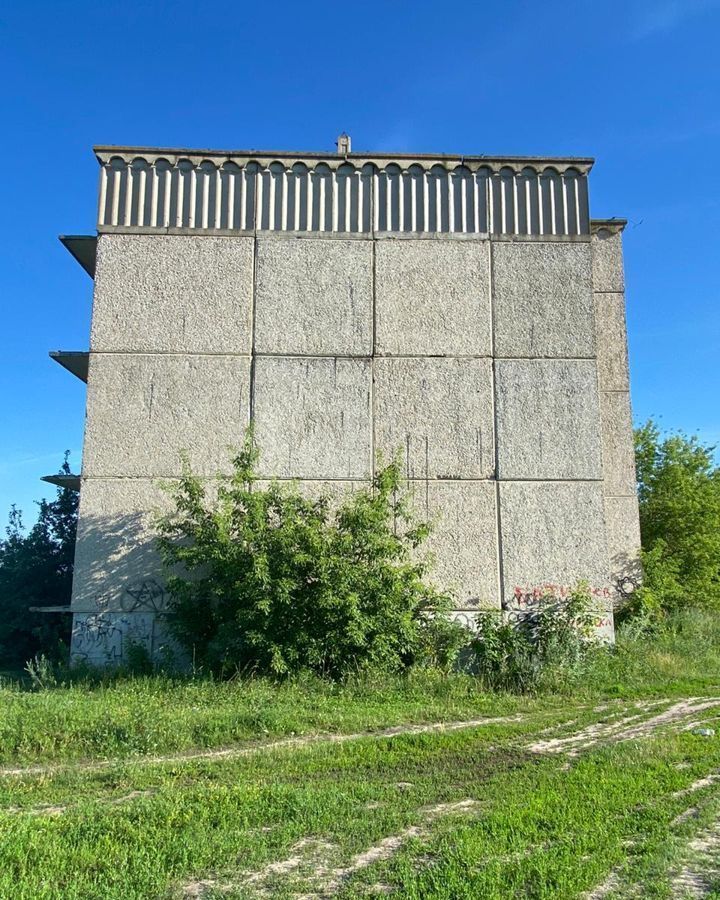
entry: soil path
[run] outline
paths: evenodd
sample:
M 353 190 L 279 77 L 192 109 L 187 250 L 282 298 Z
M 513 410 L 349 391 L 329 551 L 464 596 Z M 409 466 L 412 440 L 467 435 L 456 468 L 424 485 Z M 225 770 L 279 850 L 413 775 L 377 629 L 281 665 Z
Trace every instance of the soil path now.
M 414 725 L 402 725 L 374 731 L 365 731 L 347 734 L 321 734 L 279 739 L 274 741 L 253 743 L 222 749 L 202 750 L 166 755 L 117 757 L 101 760 L 84 760 L 15 767 L 0 768 L 0 777 L 18 777 L 38 775 L 68 770 L 97 771 L 124 764 L 149 765 L 170 763 L 172 764 L 205 759 L 231 759 L 281 749 L 294 749 L 316 744 L 338 744 L 370 738 L 391 738 L 409 735 L 450 732 L 500 724 L 506 724 L 526 721 L 527 715 L 516 715 Z

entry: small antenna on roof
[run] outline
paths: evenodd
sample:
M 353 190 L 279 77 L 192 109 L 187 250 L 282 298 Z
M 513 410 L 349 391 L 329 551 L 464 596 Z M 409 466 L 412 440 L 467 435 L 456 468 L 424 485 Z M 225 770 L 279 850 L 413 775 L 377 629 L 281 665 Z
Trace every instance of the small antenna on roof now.
M 340 155 L 347 157 L 351 150 L 351 138 L 347 133 L 343 132 L 338 137 L 336 142 L 337 152 Z

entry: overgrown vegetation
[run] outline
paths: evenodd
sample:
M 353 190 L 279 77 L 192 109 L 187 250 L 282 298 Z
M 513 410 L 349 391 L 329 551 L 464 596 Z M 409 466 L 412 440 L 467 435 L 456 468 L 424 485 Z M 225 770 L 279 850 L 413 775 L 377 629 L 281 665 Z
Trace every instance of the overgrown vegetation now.
M 489 689 L 525 692 L 550 691 L 573 686 L 586 667 L 587 657 L 597 649 L 593 634 L 591 607 L 592 603 L 589 586 L 582 582 L 566 599 L 560 600 L 551 595 L 539 598 L 538 604 L 515 621 L 507 621 L 500 613 L 486 612 L 479 617 L 477 632 L 470 641 L 471 655 L 469 664 Z
M 720 610 L 720 469 L 714 459 L 714 447 L 705 445 L 696 437 L 689 437 L 680 433 L 663 436 L 654 421 L 649 421 L 635 432 L 636 460 L 643 554 L 644 586 L 631 605 L 630 612 L 666 613 L 686 606 L 696 606 Z
M 235 457 L 232 477 L 219 481 L 216 499 L 210 499 L 205 485 L 187 469 L 172 491 L 176 509 L 159 522 L 159 545 L 167 573 L 166 582 L 172 599 L 168 624 L 196 664 L 215 672 L 287 675 L 305 670 L 337 678 L 359 670 L 400 671 L 425 660 L 449 666 L 460 644 L 463 630 L 450 622 L 447 614 L 452 601 L 425 582 L 426 562 L 417 551 L 428 532 L 427 525 L 413 520 L 397 462 L 386 466 L 376 475 L 372 488 L 359 490 L 342 498 L 334 510 L 329 497 L 304 498 L 296 486 L 273 481 L 265 488 L 258 483 L 255 469 L 258 455 L 250 433 L 241 452 Z
M 404 517 L 397 469 L 385 470 L 375 492 L 340 501 L 336 518 L 328 501 L 307 501 L 292 490 L 258 489 L 240 476 L 223 487 L 216 503 L 188 473 L 177 493 L 181 525 L 165 530 L 167 564 L 177 567 L 178 626 L 197 642 L 192 615 L 209 614 L 213 626 L 195 659 L 207 666 L 185 675 L 60 671 L 44 656 L 27 667 L 33 688 L 0 679 L 0 895 L 19 899 L 339 896 L 349 898 L 392 892 L 407 898 L 680 896 L 678 873 L 691 864 L 713 891 L 720 890 L 715 861 L 697 855 L 697 839 L 716 826 L 720 814 L 720 738 L 716 730 L 720 687 L 720 619 L 712 606 L 689 608 L 687 599 L 665 592 L 658 574 L 651 572 L 644 605 L 617 629 L 617 646 L 607 650 L 588 640 L 589 592 L 581 586 L 564 605 L 548 597 L 515 627 L 488 613 L 464 656 L 462 671 L 452 670 L 457 633 L 443 614 L 445 599 L 423 586 L 424 561 L 417 561 L 423 529 Z M 654 488 L 640 498 L 659 509 L 672 500 L 678 464 L 694 488 L 687 494 L 702 504 L 710 493 L 684 468 L 687 461 L 673 464 L 672 478 L 657 475 L 669 463 L 661 452 L 649 468 Z M 388 620 L 394 630 L 391 637 L 377 635 L 387 613 L 375 594 L 388 581 L 398 605 Z M 661 546 L 662 565 L 672 558 L 679 577 L 685 557 L 681 535 Z M 267 634 L 249 647 L 235 642 L 236 629 L 252 622 Z M 296 594 L 307 617 L 321 603 L 322 633 L 294 614 Z M 370 645 L 372 665 L 360 664 L 364 640 Z M 352 642 L 333 630 L 355 628 Z M 455 723 L 452 728 L 423 727 L 422 723 Z M 685 528 L 705 527 L 688 514 Z M 214 678 L 240 668 L 240 677 Z M 358 568 L 348 572 L 348 549 Z M 278 656 L 268 638 L 278 634 Z M 140 672 L 147 659 L 131 661 Z
M 587 594 L 580 585 L 566 605 L 547 597 L 531 615 L 510 625 L 493 613 L 480 617 L 478 633 L 472 638 L 446 615 L 453 601 L 427 584 L 428 558 L 421 553 L 429 525 L 414 521 L 397 464 L 381 470 L 372 488 L 339 499 L 303 497 L 293 484 L 258 484 L 255 472 L 257 454 L 250 436 L 235 460 L 234 476 L 220 482 L 216 493 L 187 470 L 174 489 L 176 512 L 162 520 L 160 545 L 168 571 L 168 586 L 173 600 L 170 622 L 198 672 L 286 677 L 305 671 L 337 679 L 362 672 L 397 673 L 420 665 L 448 672 L 458 662 L 487 688 L 527 692 L 555 691 L 584 680 L 589 667 L 602 667 L 601 657 L 621 658 L 631 636 L 652 633 L 655 641 L 688 627 L 693 607 L 720 610 L 720 473 L 711 447 L 683 434 L 664 436 L 651 420 L 636 431 L 636 454 L 645 582 L 620 613 L 626 639 L 608 654 L 587 639 Z M 27 670 L 32 684 L 40 688 L 68 678 L 56 669 L 68 646 L 69 616 L 28 613 L 29 606 L 67 605 L 70 598 L 77 513 L 77 493 L 59 488 L 55 500 L 40 502 L 38 522 L 27 532 L 17 511 L 12 510 L 5 540 L 0 541 L 0 666 Z M 135 674 L 150 674 L 151 660 L 129 654 Z M 66 459 L 60 472 L 70 472 Z
M 14 507 L 11 511 L 5 537 L 0 543 L 0 668 L 21 668 L 27 660 L 40 653 L 57 662 L 66 656 L 70 633 L 70 614 L 31 612 L 30 607 L 65 606 L 70 604 L 77 521 L 78 493 L 65 488 L 58 488 L 55 500 L 38 502 L 39 510 L 37 522 L 27 531 L 23 525 L 21 512 Z M 67 454 L 58 474 L 70 474 Z
M 33 702 L 36 726 L 45 717 L 45 741 L 53 741 L 53 724 L 82 726 L 94 715 L 95 742 L 90 759 L 24 768 L 19 753 L 0 777 L 0 896 L 21 900 L 220 897 L 375 896 L 381 891 L 412 898 L 576 898 L 597 887 L 615 870 L 619 896 L 674 897 L 672 877 L 696 834 L 716 821 L 720 807 L 720 738 L 697 736 L 687 726 L 694 720 L 713 726 L 718 707 L 688 713 L 678 727 L 652 728 L 649 721 L 675 704 L 671 701 L 591 704 L 566 697 L 557 702 L 499 695 L 454 697 L 467 705 L 467 726 L 453 731 L 381 735 L 303 744 L 297 740 L 273 748 L 256 742 L 216 756 L 159 755 L 179 737 L 191 734 L 192 716 L 207 726 L 236 714 L 250 737 L 263 736 L 266 718 L 281 711 L 284 728 L 300 732 L 318 710 L 346 734 L 363 722 L 412 721 L 426 708 L 442 719 L 450 717 L 427 682 L 407 693 L 373 689 L 360 694 L 319 679 L 303 688 L 289 680 L 278 686 L 265 681 L 164 683 L 141 678 L 98 691 L 70 689 L 12 696 Z M 539 743 L 583 736 L 574 755 L 532 749 Z M 649 728 L 642 739 L 616 741 L 619 729 L 636 727 L 640 721 Z M 121 736 L 124 726 L 139 740 L 131 757 Z M 222 732 L 206 731 L 207 746 L 221 747 Z M 432 815 L 440 804 L 451 804 L 443 815 Z M 402 680 L 385 676 L 386 687 Z M 457 675 L 441 682 L 458 685 Z
M 418 722 L 449 721 L 525 711 L 566 710 L 569 704 L 607 699 L 717 695 L 720 691 L 720 622 L 714 612 L 689 610 L 676 612 L 664 626 L 651 633 L 636 633 L 629 625 L 621 626 L 615 650 L 590 652 L 567 679 L 563 667 L 543 671 L 542 689 L 521 694 L 497 689 L 496 669 L 488 666 L 489 676 L 459 672 L 443 673 L 431 668 L 414 668 L 402 674 L 358 673 L 338 682 L 308 674 L 282 680 L 264 677 L 222 680 L 203 675 L 191 677 L 160 675 L 139 677 L 120 670 L 53 678 L 52 673 L 40 672 L 43 688 L 30 693 L 16 681 L 0 682 L 0 762 L 53 760 L 160 753 L 231 745 L 239 741 L 322 732 L 349 732 Z

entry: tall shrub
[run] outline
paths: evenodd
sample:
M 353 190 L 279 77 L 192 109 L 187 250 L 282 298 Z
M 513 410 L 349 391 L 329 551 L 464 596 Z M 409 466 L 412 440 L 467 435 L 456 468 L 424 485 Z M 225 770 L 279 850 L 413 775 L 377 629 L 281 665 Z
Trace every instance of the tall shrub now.
M 459 632 L 447 623 L 449 600 L 424 582 L 426 564 L 415 552 L 428 533 L 427 525 L 413 521 L 397 464 L 390 464 L 377 475 L 372 488 L 349 494 L 334 511 L 329 498 L 307 499 L 292 485 L 259 485 L 255 473 L 257 453 L 250 436 L 235 459 L 233 476 L 217 482 L 217 498 L 212 500 L 204 483 L 186 468 L 173 493 L 175 510 L 159 521 L 159 546 L 166 570 L 171 599 L 169 621 L 177 639 L 199 662 L 217 671 L 240 670 L 285 675 L 306 669 L 336 677 L 364 668 L 399 670 L 417 661 L 431 646 L 438 651 L 436 635 L 452 650 Z

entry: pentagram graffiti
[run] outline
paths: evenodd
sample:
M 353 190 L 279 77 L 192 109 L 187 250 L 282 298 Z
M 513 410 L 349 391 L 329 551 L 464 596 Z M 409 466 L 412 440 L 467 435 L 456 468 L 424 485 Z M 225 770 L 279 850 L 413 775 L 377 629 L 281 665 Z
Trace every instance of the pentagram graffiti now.
M 161 612 L 166 609 L 166 592 L 163 586 L 153 579 L 144 581 L 136 587 L 127 588 L 121 598 L 120 604 L 123 612 L 134 612 L 138 611 Z

